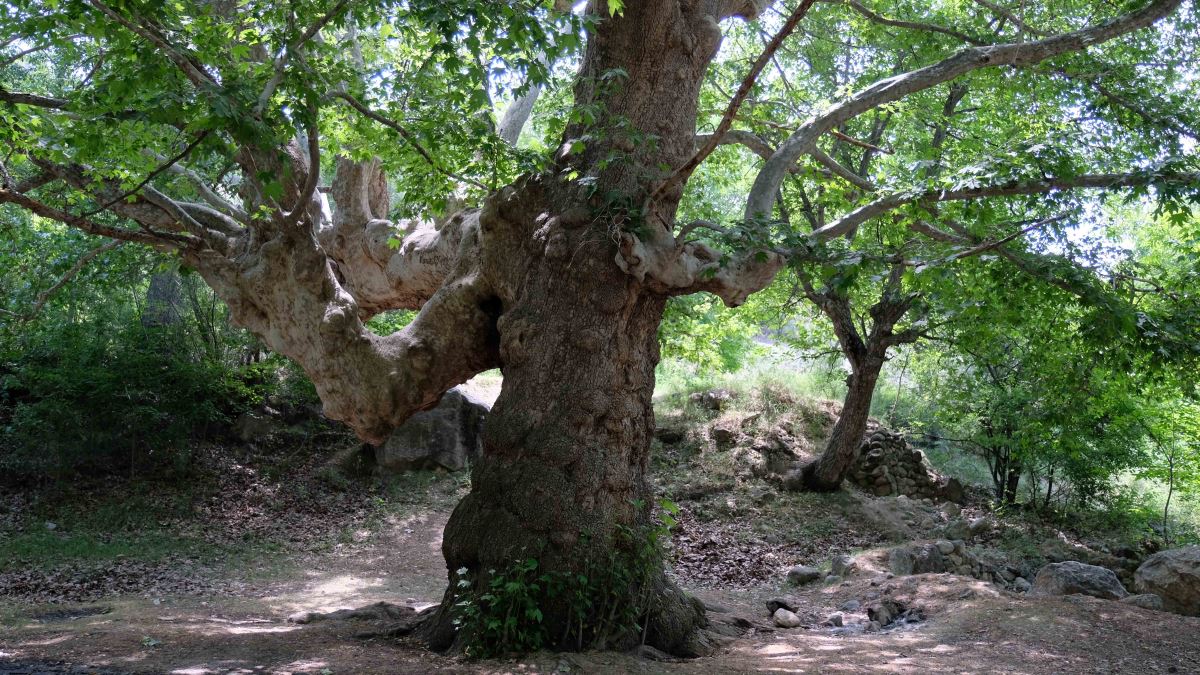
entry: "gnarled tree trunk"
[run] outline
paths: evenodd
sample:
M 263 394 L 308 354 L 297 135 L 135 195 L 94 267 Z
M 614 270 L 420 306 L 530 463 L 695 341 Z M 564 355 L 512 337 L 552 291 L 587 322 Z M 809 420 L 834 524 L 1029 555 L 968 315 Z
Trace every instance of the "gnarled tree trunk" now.
M 848 389 L 840 415 L 831 433 L 824 450 L 819 458 L 802 469 L 801 482 L 804 488 L 815 491 L 836 491 L 857 460 L 869 416 L 873 395 L 884 360 L 876 357 L 867 357 L 853 364 L 853 370 L 847 381 Z

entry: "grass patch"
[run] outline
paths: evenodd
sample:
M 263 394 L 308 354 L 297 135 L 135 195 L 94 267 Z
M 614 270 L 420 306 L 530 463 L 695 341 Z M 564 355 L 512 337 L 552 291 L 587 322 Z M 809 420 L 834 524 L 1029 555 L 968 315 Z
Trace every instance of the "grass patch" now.
M 216 557 L 219 551 L 197 539 L 185 538 L 165 530 L 151 530 L 132 533 L 107 534 L 95 532 L 59 533 L 50 531 L 36 532 L 6 533 L 0 542 L 0 571 L 9 571 L 23 568 L 81 562 L 85 563 L 104 562 L 123 558 L 147 562 L 156 562 L 174 555 Z

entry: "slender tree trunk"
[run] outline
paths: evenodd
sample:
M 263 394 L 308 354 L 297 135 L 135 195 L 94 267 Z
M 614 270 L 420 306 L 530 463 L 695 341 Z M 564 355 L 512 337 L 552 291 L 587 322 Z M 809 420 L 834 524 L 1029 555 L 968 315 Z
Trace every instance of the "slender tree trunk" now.
M 819 458 L 802 469 L 799 479 L 803 488 L 816 491 L 832 491 L 837 490 L 857 459 L 870 411 L 874 390 L 885 359 L 876 357 L 866 357 L 857 362 L 848 380 L 848 389 L 840 416 L 833 429 L 825 450 Z
M 1016 502 L 1018 488 L 1022 472 L 1022 465 L 1011 457 L 1008 462 L 1003 489 L 1002 499 L 1005 504 L 1013 506 Z

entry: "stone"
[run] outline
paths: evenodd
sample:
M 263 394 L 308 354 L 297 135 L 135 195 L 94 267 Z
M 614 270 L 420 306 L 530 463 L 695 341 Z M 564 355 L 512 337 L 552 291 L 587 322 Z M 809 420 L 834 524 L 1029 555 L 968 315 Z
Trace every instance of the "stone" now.
M 886 626 L 891 623 L 906 611 L 906 607 L 901 603 L 891 599 L 886 599 L 868 608 L 867 612 L 869 620 L 873 622 L 877 622 L 881 627 Z
M 840 613 L 835 613 L 830 615 L 826 621 L 825 624 L 829 626 L 839 627 L 843 627 L 843 615 Z
M 861 608 L 861 604 L 857 599 L 853 599 L 844 603 L 839 609 L 845 612 L 858 612 Z
M 937 549 L 944 555 L 948 555 L 954 552 L 954 546 L 952 542 L 945 540 L 940 540 L 936 542 Z
M 286 427 L 281 421 L 264 412 L 256 411 L 247 411 L 237 417 L 232 426 L 233 433 L 244 443 L 251 443 L 265 440 L 282 432 Z
M 765 603 L 769 613 L 773 615 L 778 609 L 785 609 L 791 612 L 795 612 L 797 608 L 791 601 L 785 598 L 772 598 Z
M 383 471 L 401 472 L 417 469 L 442 468 L 453 471 L 463 470 L 482 454 L 482 435 L 483 422 L 490 409 L 486 402 L 457 387 L 445 393 L 436 407 L 415 414 L 393 432 L 383 444 L 375 447 L 376 465 Z
M 1032 584 L 1028 580 L 1023 577 L 1017 577 L 1013 582 L 1013 588 L 1016 592 L 1027 593 L 1032 588 Z
M 712 436 L 718 447 L 725 448 L 733 445 L 740 435 L 740 430 L 736 427 L 729 424 L 722 423 L 714 426 L 711 432 Z
M 971 526 L 967 525 L 967 521 L 960 518 L 956 518 L 942 526 L 940 532 L 942 536 L 948 539 L 971 539 Z
M 791 567 L 787 572 L 787 579 L 790 584 L 798 586 L 810 583 L 821 578 L 822 574 L 820 570 L 814 567 L 802 565 Z
M 1134 576 L 1134 586 L 1139 593 L 1154 593 L 1162 598 L 1163 610 L 1187 616 L 1200 616 L 1200 546 L 1189 546 L 1159 552 L 1147 558 L 1136 570 Z
M 957 479 L 949 476 L 936 485 L 937 495 L 944 501 L 960 504 L 965 500 L 965 490 L 963 484 Z
M 908 575 L 930 573 L 940 573 L 946 571 L 946 563 L 940 549 L 936 544 L 928 543 L 913 543 L 907 545 L 896 547 L 889 551 L 889 567 L 895 575 Z
M 1039 570 L 1028 595 L 1041 597 L 1065 595 L 1078 593 L 1103 599 L 1118 600 L 1127 596 L 1128 592 L 1121 583 L 1114 572 L 1106 568 L 1087 564 L 1076 561 L 1068 561 L 1059 563 L 1051 563 L 1044 566 Z
M 941 507 L 941 511 L 949 518 L 957 518 L 961 515 L 962 509 L 958 504 L 952 501 L 944 503 Z
M 732 393 L 726 389 L 715 389 L 707 391 L 694 393 L 689 396 L 689 400 L 704 408 L 715 411 L 722 410 L 732 398 Z
M 1164 607 L 1163 599 L 1155 593 L 1143 593 L 1142 594 L 1130 595 L 1120 600 L 1120 602 L 1136 606 L 1145 609 L 1162 611 Z
M 776 626 L 783 628 L 795 628 L 801 626 L 801 620 L 794 612 L 779 607 L 772 615 L 773 621 Z
M 851 557 L 844 555 L 838 555 L 831 559 L 831 573 L 840 577 L 844 577 L 852 573 L 857 568 L 857 564 Z
M 977 537 L 990 532 L 993 529 L 994 525 L 991 519 L 986 517 L 980 517 L 971 520 L 968 525 L 969 531 L 969 537 L 963 537 L 964 539 Z

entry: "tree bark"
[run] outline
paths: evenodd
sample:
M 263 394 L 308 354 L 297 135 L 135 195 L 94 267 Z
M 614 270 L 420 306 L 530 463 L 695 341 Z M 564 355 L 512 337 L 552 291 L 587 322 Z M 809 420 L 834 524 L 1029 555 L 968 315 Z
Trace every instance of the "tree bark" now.
M 466 647 L 475 637 L 455 623 L 464 603 L 478 602 L 492 579 L 518 561 L 536 559 L 538 574 L 566 582 L 567 589 L 541 584 L 537 600 L 550 648 L 629 648 L 642 640 L 669 653 L 695 656 L 707 651 L 704 607 L 668 581 L 660 560 L 643 557 L 652 521 L 652 493 L 645 478 L 653 429 L 654 368 L 659 359 L 657 332 L 668 295 L 710 290 L 735 305 L 775 275 L 778 258 L 718 266 L 718 256 L 701 246 L 677 242 L 672 235 L 679 188 L 648 199 L 665 166 L 681 166 L 694 150 L 694 130 L 700 81 L 722 37 L 717 24 L 726 3 L 627 3 L 621 16 L 601 20 L 589 44 L 576 89 L 576 106 L 602 105 L 595 126 L 574 125 L 567 128 L 555 175 L 530 176 L 488 199 L 478 216 L 483 274 L 496 296 L 502 391 L 484 426 L 484 454 L 472 468 L 472 489 L 451 515 L 442 544 L 451 580 L 442 605 L 421 631 L 435 649 Z M 598 187 L 562 178 L 568 168 Z M 570 148 L 579 137 L 588 139 L 581 151 Z M 626 565 L 631 576 L 611 574 Z M 614 613 L 633 620 L 613 621 Z

